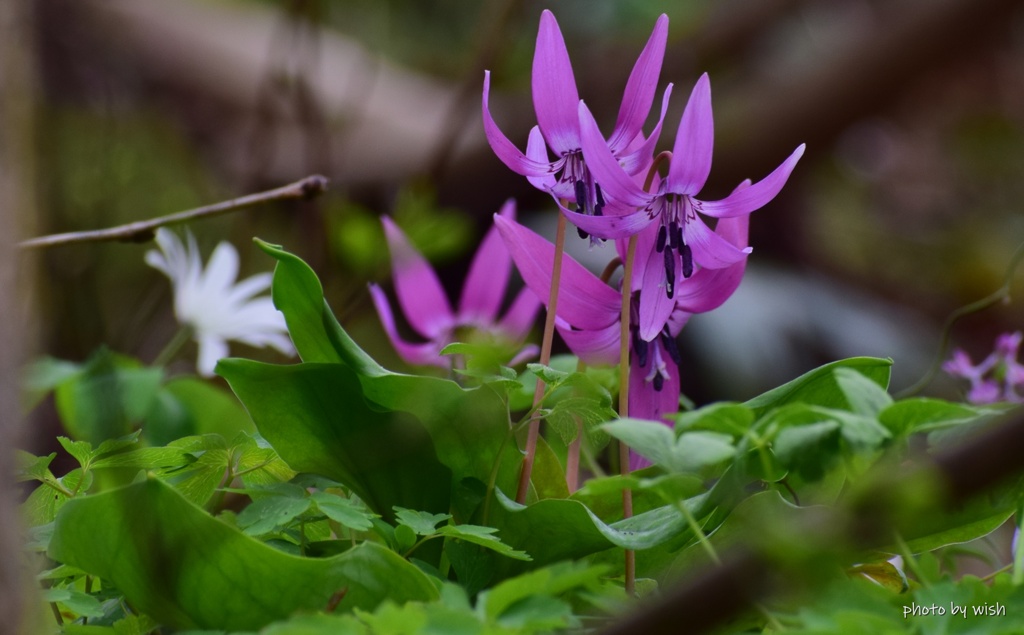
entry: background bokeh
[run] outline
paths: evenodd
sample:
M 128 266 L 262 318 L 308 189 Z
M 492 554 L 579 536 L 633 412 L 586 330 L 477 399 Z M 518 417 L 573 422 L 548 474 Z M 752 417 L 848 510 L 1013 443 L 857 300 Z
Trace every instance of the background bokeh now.
M 581 94 L 604 127 L 613 122 L 625 79 L 659 12 L 670 15 L 669 43 L 661 83 L 676 86 L 661 146 L 668 148 L 689 89 L 702 71 L 711 73 L 716 119 L 715 162 L 705 196 L 718 199 L 744 178 L 761 178 L 802 141 L 809 148 L 782 196 L 751 217 L 752 254 L 747 277 L 735 297 L 718 311 L 695 318 L 682 334 L 684 393 L 700 404 L 713 399 L 744 399 L 826 361 L 853 355 L 892 356 L 896 390 L 920 378 L 938 351 L 941 323 L 951 311 L 1000 287 L 1024 229 L 1024 5 L 1008 0 L 686 0 L 663 2 L 384 0 L 48 0 L 31 5 L 30 91 L 7 99 L 31 100 L 34 127 L 24 160 L 37 167 L 30 182 L 35 201 L 2 212 L 19 216 L 27 234 L 85 230 L 151 217 L 280 185 L 317 172 L 331 179 L 331 191 L 315 201 L 273 204 L 192 225 L 206 255 L 220 239 L 240 246 L 244 273 L 270 269 L 272 261 L 250 245 L 253 235 L 286 246 L 317 269 L 335 311 L 361 344 L 391 367 L 401 367 L 378 326 L 365 283 L 388 280 L 388 260 L 377 217 L 390 213 L 439 268 L 454 295 L 476 242 L 505 198 L 516 197 L 523 221 L 543 229 L 555 217 L 552 203 L 494 157 L 484 140 L 479 109 L 484 68 L 493 71 L 492 107 L 503 130 L 522 147 L 535 120 L 528 87 L 537 20 L 543 8 L 554 10 L 566 38 Z M 36 271 L 36 293 L 27 299 L 39 353 L 80 361 L 102 344 L 150 362 L 175 331 L 168 282 L 141 261 L 147 245 L 106 243 L 66 246 L 23 257 L 24 271 Z M 978 359 L 988 353 L 997 332 L 1024 328 L 1019 302 L 1008 302 L 961 320 L 952 339 Z M 955 399 L 962 387 L 940 376 L 926 391 Z M 572 252 L 603 266 L 580 240 Z M 1017 274 L 1011 290 L 1024 292 L 1024 274 Z M 272 354 L 235 348 L 241 354 L 272 359 Z

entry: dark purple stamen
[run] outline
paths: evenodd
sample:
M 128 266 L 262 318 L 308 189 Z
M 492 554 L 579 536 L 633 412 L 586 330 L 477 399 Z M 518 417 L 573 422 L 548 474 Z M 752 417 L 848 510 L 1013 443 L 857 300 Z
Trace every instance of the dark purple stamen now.
M 675 268 L 675 256 L 671 249 L 666 249 L 664 252 L 664 261 L 666 276 L 666 293 L 668 298 L 671 299 L 674 297 Z
M 595 190 L 598 207 L 599 205 L 602 209 L 606 204 L 602 194 L 602 191 L 599 185 L 595 183 Z
M 634 350 L 637 354 L 638 364 L 641 368 L 646 366 L 648 358 L 649 347 L 649 343 L 640 337 L 638 329 L 633 329 L 632 337 Z
M 586 208 L 587 190 L 586 185 L 583 180 L 576 180 L 574 184 L 577 211 L 585 214 Z
M 665 248 L 667 236 L 667 228 L 663 225 L 659 227 L 656 245 L 656 251 L 659 253 L 663 252 Z
M 671 220 L 668 230 L 668 238 L 671 249 L 678 250 L 681 242 L 681 230 L 677 222 Z
M 676 339 L 671 335 L 666 324 L 660 335 L 661 341 L 665 350 L 669 356 L 676 364 L 678 366 L 682 364 L 681 356 Z
M 654 376 L 653 381 L 653 385 L 655 390 L 660 392 L 662 390 L 664 383 L 664 377 L 659 373 Z
M 684 244 L 681 249 L 682 263 L 682 271 L 684 278 L 689 278 L 693 273 L 693 258 L 692 251 L 689 245 Z

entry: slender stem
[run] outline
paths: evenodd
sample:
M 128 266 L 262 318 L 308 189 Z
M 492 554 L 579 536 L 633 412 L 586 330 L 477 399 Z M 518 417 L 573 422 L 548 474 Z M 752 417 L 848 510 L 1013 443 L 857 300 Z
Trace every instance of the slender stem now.
M 567 448 L 566 469 L 566 481 L 568 492 L 572 495 L 579 487 L 579 470 L 581 449 L 583 436 L 585 432 L 582 419 L 578 416 L 574 414 L 574 420 L 577 430 L 576 436 Z M 586 370 L 586 364 L 581 360 L 577 360 L 576 372 L 581 373 Z
M 630 339 L 629 334 L 632 292 L 632 282 L 637 243 L 637 237 L 634 233 L 629 239 L 622 283 L 622 303 L 620 319 L 620 367 L 619 414 L 621 418 L 629 417 L 629 375 L 630 371 L 629 350 Z M 625 550 L 625 589 L 628 596 L 635 595 L 635 551 Z M 629 449 L 626 443 L 619 441 L 620 473 L 624 476 L 630 474 L 629 461 Z M 632 490 L 627 488 L 622 491 L 623 511 L 624 518 L 630 518 L 633 514 Z
M 164 367 L 175 357 L 185 343 L 191 338 L 193 331 L 191 327 L 187 326 L 182 326 L 154 359 L 152 366 L 157 367 Z
M 550 362 L 558 295 L 565 241 L 566 221 L 565 215 L 559 212 L 556 233 L 554 260 L 552 267 L 552 279 L 549 295 L 539 363 L 547 366 Z M 536 453 L 536 449 L 539 433 L 540 417 L 535 413 L 529 426 L 523 463 L 515 501 L 521 504 L 525 504 Z M 543 399 L 544 391 L 544 382 L 538 376 L 534 398 L 534 410 L 539 411 L 537 407 Z
M 144 221 L 139 221 L 105 229 L 47 235 L 20 242 L 19 247 L 24 249 L 37 248 L 45 248 L 75 243 L 112 241 L 143 242 L 152 239 L 153 233 L 159 227 L 184 223 L 189 221 L 234 211 L 258 204 L 276 200 L 289 199 L 311 199 L 327 190 L 328 179 L 319 175 L 312 175 L 290 184 L 275 189 L 249 195 Z

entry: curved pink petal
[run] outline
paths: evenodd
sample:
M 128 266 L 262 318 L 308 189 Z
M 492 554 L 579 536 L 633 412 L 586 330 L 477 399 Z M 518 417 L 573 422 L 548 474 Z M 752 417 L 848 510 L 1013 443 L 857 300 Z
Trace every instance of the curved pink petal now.
M 624 156 L 619 153 L 619 164 L 628 174 L 635 175 L 648 168 L 652 162 L 654 150 L 660 137 L 673 85 L 669 83 L 663 95 L 662 107 L 659 119 L 650 136 Z
M 532 94 L 538 122 L 548 144 L 555 153 L 560 156 L 579 148 L 579 125 L 576 110 L 580 100 L 566 46 L 554 15 L 548 10 L 544 10 L 541 15 L 532 70 Z
M 417 344 L 407 343 L 398 333 L 389 303 L 382 289 L 376 285 L 370 283 L 369 288 L 372 300 L 386 334 L 400 357 L 408 363 L 414 365 L 432 365 L 447 369 L 450 365 L 446 357 L 439 356 L 439 345 L 433 341 Z
M 614 130 L 608 140 L 608 145 L 616 155 L 620 153 L 640 132 L 650 110 L 658 83 L 666 46 L 668 27 L 668 17 L 663 13 L 658 19 L 649 39 L 634 66 L 627 82 Z
M 715 201 L 697 201 L 697 210 L 713 217 L 721 218 L 746 214 L 762 207 L 773 199 L 783 187 L 805 150 L 805 144 L 800 144 L 791 155 L 770 174 L 762 180 L 747 187 L 739 188 L 723 200 Z
M 531 130 L 528 138 L 526 154 L 528 159 L 539 164 L 546 164 L 550 165 L 547 145 L 541 132 L 539 126 L 534 126 Z M 557 181 L 552 171 L 550 171 L 538 176 L 534 175 L 527 175 L 528 181 L 535 187 L 543 191 L 551 191 L 557 186 Z
M 673 148 L 673 157 L 667 176 L 666 191 L 678 194 L 695 195 L 702 189 L 710 172 L 712 158 L 714 130 L 709 76 L 705 72 L 697 81 L 682 115 Z
M 746 257 L 735 264 L 719 269 L 702 268 L 688 279 L 677 281 L 675 297 L 677 310 L 681 310 L 690 314 L 710 311 L 718 307 L 730 297 L 738 287 L 745 272 Z M 749 216 L 720 219 L 715 232 L 726 241 L 737 246 L 747 245 L 748 237 Z
M 618 319 L 620 306 L 619 293 L 601 281 L 571 257 L 564 254 L 557 310 L 557 315 L 571 325 L 584 330 L 603 328 Z M 516 265 L 525 282 L 545 306 L 549 298 L 555 249 L 554 245 L 530 230 L 511 220 L 495 215 L 495 222 Z
M 459 301 L 459 309 L 456 319 L 459 323 L 490 324 L 496 320 L 503 301 L 511 272 L 512 262 L 507 250 L 496 228 L 492 225 L 483 238 L 468 269 Z M 497 214 L 515 220 L 515 203 L 510 198 Z
M 619 322 L 617 321 L 603 328 L 592 330 L 575 330 L 562 326 L 558 328 L 559 333 L 571 351 L 587 364 L 596 365 L 613 365 L 618 363 L 620 352 L 620 331 Z
M 489 71 L 485 71 L 485 76 L 482 103 L 482 111 L 485 135 L 490 146 L 499 159 L 511 170 L 521 175 L 538 177 L 548 174 L 553 174 L 557 169 L 553 164 L 545 162 L 538 162 L 527 157 L 501 132 L 489 111 L 489 92 L 490 76 Z
M 744 259 L 753 249 L 749 247 L 739 248 L 721 236 L 711 231 L 700 217 L 695 217 L 684 222 L 683 233 L 685 243 L 691 247 L 694 261 L 703 267 L 714 269 L 718 269 L 732 265 Z
M 615 239 L 626 238 L 641 231 L 651 224 L 653 220 L 647 212 L 643 210 L 622 215 L 610 215 L 594 216 L 569 210 L 559 205 L 563 213 L 571 223 L 593 236 L 603 239 Z
M 637 185 L 629 174 L 625 172 L 609 149 L 593 117 L 585 103 L 581 101 L 578 107 L 579 124 L 583 155 L 587 166 L 606 194 L 612 198 L 629 207 L 638 208 L 647 206 L 654 197 Z
M 639 334 L 642 339 L 649 342 L 655 339 L 659 335 L 676 306 L 676 298 L 669 299 L 665 288 L 666 278 L 664 252 L 660 253 L 651 248 L 646 255 L 646 261 L 639 302 Z M 674 253 L 672 261 L 677 274 L 674 279 L 678 282 L 682 277 L 678 275 L 679 267 L 679 258 Z
M 445 292 L 433 268 L 408 241 L 405 235 L 389 217 L 383 215 L 381 219 L 389 247 L 392 264 L 392 277 L 400 306 L 410 325 L 421 335 L 427 339 L 434 339 L 452 326 L 454 316 Z
M 532 290 L 527 287 L 520 291 L 499 323 L 500 329 L 510 337 L 521 341 L 527 336 L 535 321 L 541 305 L 540 301 Z

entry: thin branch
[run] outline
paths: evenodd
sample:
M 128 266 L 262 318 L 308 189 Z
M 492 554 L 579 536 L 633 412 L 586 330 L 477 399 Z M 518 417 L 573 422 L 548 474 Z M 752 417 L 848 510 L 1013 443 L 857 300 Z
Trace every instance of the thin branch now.
M 180 224 L 198 219 L 222 214 L 276 200 L 293 199 L 312 199 L 327 190 L 328 180 L 320 175 L 311 175 L 293 183 L 275 189 L 249 195 L 144 221 L 139 221 L 105 229 L 47 235 L 20 242 L 19 247 L 24 249 L 45 248 L 75 243 L 111 241 L 132 242 L 145 242 L 151 240 L 156 229 L 165 226 Z

